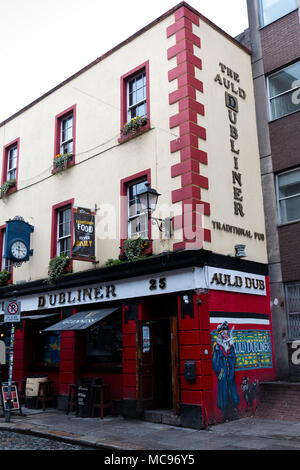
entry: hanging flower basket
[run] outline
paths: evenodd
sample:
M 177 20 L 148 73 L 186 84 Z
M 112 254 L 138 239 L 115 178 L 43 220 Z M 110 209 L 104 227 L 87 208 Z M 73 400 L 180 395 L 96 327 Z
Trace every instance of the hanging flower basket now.
M 140 116 L 133 118 L 128 122 L 125 124 L 121 130 L 121 132 L 124 136 L 129 134 L 133 134 L 137 132 L 144 126 L 147 124 L 147 118 L 145 117 L 138 117 Z
M 67 169 L 69 162 L 72 161 L 73 155 L 73 154 L 68 153 L 66 154 L 60 154 L 56 155 L 56 157 L 54 161 L 54 169 L 57 171 L 62 171 L 66 169 Z
M 70 257 L 65 255 L 64 253 L 50 260 L 48 270 L 48 281 L 51 285 L 52 284 L 58 281 L 64 273 L 67 267 L 69 266 L 70 262 Z
M 0 271 L 0 285 L 1 287 L 6 285 L 10 279 L 11 275 L 11 273 L 5 270 L 1 270 L 3 271 Z
M 7 194 L 11 188 L 15 187 L 16 183 L 15 179 L 4 182 L 0 187 L 0 198 L 4 198 Z

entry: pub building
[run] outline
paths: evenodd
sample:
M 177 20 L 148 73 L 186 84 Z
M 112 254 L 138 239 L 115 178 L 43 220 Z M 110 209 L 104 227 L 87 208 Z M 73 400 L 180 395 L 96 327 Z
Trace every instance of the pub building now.
M 0 310 L 4 315 L 6 303 L 13 298 L 21 303 L 21 323 L 16 325 L 13 371 L 13 380 L 20 386 L 32 379 L 53 381 L 55 404 L 59 410 L 66 410 L 70 385 L 91 388 L 96 384 L 108 386 L 114 414 L 201 429 L 208 425 L 254 412 L 259 400 L 259 384 L 276 378 L 270 309 L 270 295 L 250 53 L 247 49 L 186 3 L 181 2 L 156 20 L 23 109 L 0 124 L 3 143 L 2 184 L 7 191 L 0 200 L 0 233 L 1 273 L 9 272 L 9 279 L 0 282 Z M 13 185 L 7 189 L 11 168 L 15 164 Z M 31 395 L 27 406 L 35 406 L 36 395 Z M 8 327 L 4 323 L 1 327 L 9 342 Z M 87 99 L 87 92 L 98 100 Z M 41 177 L 47 170 L 49 178 Z

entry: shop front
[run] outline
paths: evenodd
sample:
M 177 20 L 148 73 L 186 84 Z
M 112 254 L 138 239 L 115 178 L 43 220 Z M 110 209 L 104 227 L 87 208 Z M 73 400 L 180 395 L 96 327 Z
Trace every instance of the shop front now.
M 18 382 L 29 377 L 46 376 L 54 382 L 57 408 L 66 410 L 69 386 L 87 380 L 98 379 L 103 385 L 109 385 L 115 413 L 128 417 L 143 418 L 149 410 L 162 410 L 161 417 L 173 415 L 176 424 L 199 429 L 211 424 L 253 413 L 259 400 L 259 383 L 275 378 L 270 307 L 269 283 L 266 265 L 204 252 L 174 252 L 167 258 L 160 256 L 137 262 L 133 271 L 131 263 L 118 267 L 101 269 L 90 272 L 89 277 L 68 275 L 57 288 L 31 286 L 31 291 L 19 288 L 18 296 L 22 306 L 23 328 L 16 331 L 14 366 L 14 380 Z

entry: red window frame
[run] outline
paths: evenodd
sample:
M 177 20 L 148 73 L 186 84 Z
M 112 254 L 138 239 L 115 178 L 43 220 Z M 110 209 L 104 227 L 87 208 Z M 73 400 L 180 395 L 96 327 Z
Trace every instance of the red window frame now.
M 76 144 L 76 112 L 77 104 L 71 106 L 55 116 L 55 126 L 54 149 L 54 161 L 58 154 L 60 154 L 61 127 L 61 123 L 63 119 L 72 113 L 73 119 L 73 146 L 72 159 L 68 162 L 68 166 L 71 166 L 75 164 Z M 53 168 L 52 173 L 56 172 L 55 168 Z
M 5 224 L 1 226 L 0 227 L 0 271 L 4 270 L 3 269 L 3 265 L 2 267 L 3 261 L 4 237 L 4 233 L 6 229 L 6 225 Z M 13 264 L 11 264 L 11 274 L 10 279 L 8 282 L 8 284 L 12 284 L 13 282 Z
M 51 235 L 51 241 L 50 258 L 52 259 L 57 256 L 57 224 L 58 214 L 59 210 L 64 208 L 71 207 L 71 259 L 68 271 L 70 271 L 73 269 L 72 254 L 72 248 L 74 243 L 73 222 L 73 216 L 74 198 L 58 203 L 52 206 L 52 212 Z
M 15 186 L 9 189 L 8 194 L 12 193 L 16 191 L 17 191 L 18 179 L 19 158 L 20 148 L 20 138 L 17 138 L 12 141 L 4 146 L 3 151 L 3 160 L 2 171 L 1 184 L 4 184 L 7 180 L 8 158 L 8 153 L 11 148 L 17 146 L 17 154 L 16 173 Z
M 150 85 L 149 64 L 149 60 L 136 67 L 120 77 L 120 101 L 121 99 L 120 107 L 121 111 L 120 120 L 121 130 L 127 122 L 127 112 L 128 108 L 127 97 L 127 86 L 128 82 L 136 76 L 145 71 L 146 75 L 146 95 L 147 117 L 147 124 L 142 127 L 141 131 L 145 131 L 151 127 L 150 120 Z M 129 135 L 125 136 L 121 135 L 118 142 L 122 142 L 133 136 Z
M 151 184 L 151 169 L 147 169 L 138 173 L 137 173 L 125 178 L 120 181 L 120 196 L 121 201 L 120 208 L 120 244 L 121 254 L 125 253 L 124 252 L 124 243 L 128 236 L 128 197 L 127 193 L 129 185 L 143 179 L 147 180 Z M 148 222 L 148 229 L 149 247 L 145 251 L 146 254 L 152 254 L 152 242 L 151 217 Z

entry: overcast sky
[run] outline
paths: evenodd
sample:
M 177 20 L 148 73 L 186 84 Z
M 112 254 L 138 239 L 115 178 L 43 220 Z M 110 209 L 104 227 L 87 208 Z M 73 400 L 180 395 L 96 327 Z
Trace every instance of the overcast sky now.
M 179 3 L 179 0 L 128 1 L 124 0 L 0 0 L 0 122 L 31 102 L 124 40 L 168 10 Z M 189 0 L 188 3 L 231 35 L 235 36 L 248 27 L 246 0 Z

